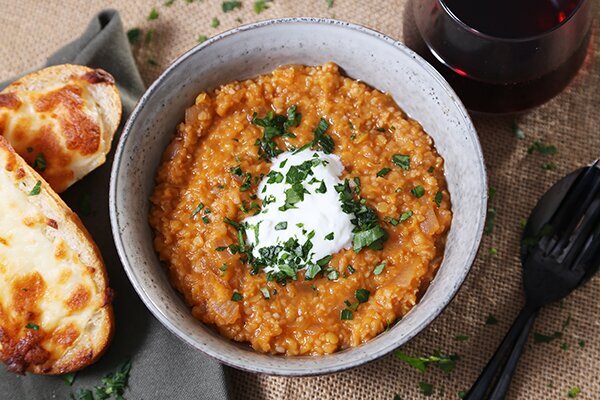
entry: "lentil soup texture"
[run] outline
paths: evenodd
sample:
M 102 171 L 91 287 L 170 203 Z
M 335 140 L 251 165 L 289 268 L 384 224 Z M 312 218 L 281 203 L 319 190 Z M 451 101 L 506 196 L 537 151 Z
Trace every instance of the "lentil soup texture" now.
M 428 286 L 441 262 L 446 237 L 452 218 L 449 195 L 444 177 L 444 162 L 436 151 L 432 140 L 417 122 L 407 118 L 390 96 L 341 74 L 337 65 L 328 62 L 321 66 L 283 66 L 270 74 L 241 82 L 231 82 L 209 93 L 200 93 L 179 126 L 175 137 L 165 151 L 151 199 L 150 223 L 155 233 L 154 245 L 161 259 L 167 266 L 172 284 L 182 293 L 196 318 L 217 328 L 224 337 L 250 344 L 257 351 L 291 356 L 324 354 L 359 345 L 378 335 L 410 310 Z M 333 154 L 339 156 L 344 167 L 342 179 L 360 179 L 360 196 L 376 213 L 389 237 L 379 251 L 366 247 L 357 253 L 351 247 L 334 254 L 327 266 L 329 273 L 321 273 L 309 281 L 301 270 L 296 279 L 284 284 L 268 280 L 264 272 L 252 273 L 242 254 L 231 249 L 239 240 L 235 224 L 259 210 L 260 202 L 256 196 L 259 179 L 270 171 L 270 162 L 259 154 L 256 142 L 263 137 L 263 127 L 252 123 L 254 113 L 261 118 L 270 111 L 284 115 L 292 105 L 302 115 L 299 125 L 290 129 L 294 134 L 273 139 L 280 150 L 299 148 L 314 139 L 314 131 L 323 117 L 329 124 L 328 133 L 334 141 Z

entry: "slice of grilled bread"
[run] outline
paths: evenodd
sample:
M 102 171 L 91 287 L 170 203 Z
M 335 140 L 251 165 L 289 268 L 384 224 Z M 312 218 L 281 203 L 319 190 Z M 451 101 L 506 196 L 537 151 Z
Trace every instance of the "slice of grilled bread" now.
M 99 251 L 79 219 L 40 176 L 16 153 L 4 138 L 0 136 L 0 360 L 7 364 L 9 370 L 18 373 L 62 374 L 80 369 L 94 362 L 107 348 L 113 332 L 113 315 L 106 271 Z
M 105 156 L 110 150 L 112 139 L 120 121 L 122 108 L 119 94 L 112 76 L 101 69 L 93 69 L 83 66 L 65 64 L 46 68 L 27 75 L 7 86 L 0 94 L 0 136 L 4 136 L 18 153 L 41 174 L 54 190 L 59 193 L 105 162 Z

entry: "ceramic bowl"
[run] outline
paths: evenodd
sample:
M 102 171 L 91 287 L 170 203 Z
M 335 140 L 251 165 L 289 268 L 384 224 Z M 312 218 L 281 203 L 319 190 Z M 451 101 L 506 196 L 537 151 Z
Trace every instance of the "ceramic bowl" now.
M 245 370 L 276 375 L 297 376 L 324 374 L 359 366 L 389 353 L 414 337 L 438 316 L 455 295 L 466 276 L 477 252 L 484 224 L 487 197 L 485 168 L 478 138 L 468 114 L 456 95 L 442 77 L 426 62 L 399 42 L 368 28 L 335 20 L 307 18 L 291 18 L 265 21 L 230 30 L 195 47 L 176 60 L 152 85 L 142 97 L 127 123 L 117 149 L 111 177 L 110 204 L 112 230 L 119 254 L 128 276 L 140 297 L 155 316 L 181 340 L 228 365 Z M 409 116 L 419 121 L 434 140 L 437 150 L 445 160 L 445 171 L 454 214 L 442 265 L 420 302 L 393 328 L 360 346 L 324 356 L 283 357 L 258 353 L 245 344 L 236 343 L 220 336 L 215 330 L 193 318 L 182 298 L 170 284 L 166 272 L 153 248 L 153 235 L 148 222 L 149 197 L 153 189 L 155 174 L 165 148 L 172 138 L 177 126 L 184 118 L 184 110 L 193 104 L 197 94 L 231 81 L 252 78 L 286 64 L 318 65 L 331 60 L 341 66 L 347 75 L 390 94 Z

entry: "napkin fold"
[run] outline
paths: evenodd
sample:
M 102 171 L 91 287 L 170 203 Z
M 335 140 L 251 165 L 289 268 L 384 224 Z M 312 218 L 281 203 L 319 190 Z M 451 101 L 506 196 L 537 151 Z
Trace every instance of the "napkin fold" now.
M 128 399 L 204 399 L 217 400 L 230 398 L 227 388 L 228 374 L 225 367 L 198 351 L 191 349 L 168 331 L 153 317 L 143 304 L 130 284 L 121 264 L 113 242 L 109 218 L 108 198 L 110 171 L 121 128 L 113 140 L 113 148 L 105 164 L 60 195 L 73 210 L 77 212 L 101 250 L 108 272 L 111 286 L 116 292 L 114 303 L 116 322 L 116 333 L 109 350 L 97 363 L 79 372 L 72 386 L 67 385 L 61 377 L 28 375 L 19 377 L 0 367 L 0 398 L 10 400 L 65 399 L 83 389 L 91 389 L 100 384 L 103 376 L 116 370 L 120 364 L 129 359 L 132 363 L 129 384 L 124 397 Z M 81 36 L 59 50 L 48 58 L 47 66 L 68 63 L 85 65 L 106 70 L 114 76 L 123 101 L 123 112 L 122 127 L 145 88 L 133 56 L 118 11 L 106 10 L 95 16 Z M 0 83 L 0 89 L 16 79 Z

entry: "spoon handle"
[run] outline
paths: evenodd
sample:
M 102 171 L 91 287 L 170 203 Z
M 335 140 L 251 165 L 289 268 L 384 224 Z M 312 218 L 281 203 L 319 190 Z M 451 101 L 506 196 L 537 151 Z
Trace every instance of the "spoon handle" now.
M 498 376 L 507 364 L 507 362 L 524 330 L 527 330 L 525 340 L 530 328 L 537 314 L 538 307 L 534 307 L 527 304 L 521 311 L 497 350 L 486 366 L 481 374 L 468 393 L 463 400 L 483 400 L 489 392 L 492 386 L 496 381 Z M 516 355 L 520 355 L 520 350 Z
M 489 400 L 503 400 L 507 395 L 511 381 L 523 351 L 524 346 L 526 343 L 530 332 L 538 312 L 534 312 L 530 317 L 517 340 L 513 349 L 508 358 L 505 365 L 500 374 L 496 384 L 494 387 L 492 392 L 489 397 Z

